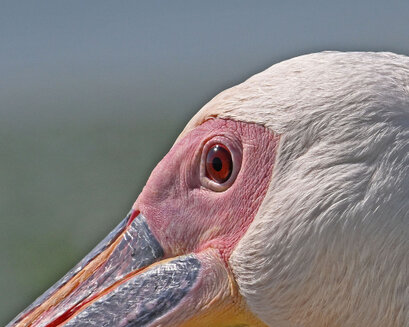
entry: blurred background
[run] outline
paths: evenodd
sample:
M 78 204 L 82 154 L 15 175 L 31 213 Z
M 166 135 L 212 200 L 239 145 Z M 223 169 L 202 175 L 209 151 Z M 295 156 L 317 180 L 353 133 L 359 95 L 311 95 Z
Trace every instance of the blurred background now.
M 403 1 L 286 1 L 74 1 L 2 1 L 0 5 L 0 315 L 0 325 L 4 325 L 58 279 L 77 262 L 126 215 L 155 165 L 167 151 L 185 124 L 197 110 L 219 92 L 284 59 L 311 52 L 326 50 L 386 50 L 409 55 L 409 1 Z

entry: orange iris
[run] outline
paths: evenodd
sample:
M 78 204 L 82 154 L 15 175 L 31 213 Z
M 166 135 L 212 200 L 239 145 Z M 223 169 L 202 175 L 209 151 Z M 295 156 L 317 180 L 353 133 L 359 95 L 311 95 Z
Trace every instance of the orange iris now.
M 207 177 L 216 182 L 221 184 L 227 181 L 231 175 L 233 167 L 232 157 L 230 151 L 224 146 L 220 144 L 216 144 L 210 148 L 207 154 L 206 161 L 206 173 Z

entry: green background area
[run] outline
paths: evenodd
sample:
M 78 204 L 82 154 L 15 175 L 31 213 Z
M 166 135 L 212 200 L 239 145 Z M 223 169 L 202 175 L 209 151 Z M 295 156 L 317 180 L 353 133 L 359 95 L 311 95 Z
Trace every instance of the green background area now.
M 222 1 L 2 1 L 0 5 L 0 302 L 0 325 L 4 325 L 75 264 L 126 215 L 155 165 L 168 150 L 185 124 L 198 109 L 220 91 L 281 60 L 305 53 L 324 50 L 387 50 L 409 55 L 409 1 L 403 1 Z

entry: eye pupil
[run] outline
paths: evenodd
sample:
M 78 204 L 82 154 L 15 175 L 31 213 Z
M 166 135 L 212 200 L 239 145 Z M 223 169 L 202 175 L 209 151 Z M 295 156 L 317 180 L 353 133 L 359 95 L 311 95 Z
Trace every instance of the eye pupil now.
M 219 157 L 215 157 L 217 158 L 214 158 L 212 163 L 214 170 L 218 171 L 219 172 L 222 168 L 222 162 L 220 158 Z
M 232 173 L 233 167 L 233 163 L 231 154 L 229 150 L 224 146 L 220 144 L 216 144 L 209 149 L 207 154 L 206 161 L 206 176 L 210 179 L 220 184 L 226 182 L 230 177 Z

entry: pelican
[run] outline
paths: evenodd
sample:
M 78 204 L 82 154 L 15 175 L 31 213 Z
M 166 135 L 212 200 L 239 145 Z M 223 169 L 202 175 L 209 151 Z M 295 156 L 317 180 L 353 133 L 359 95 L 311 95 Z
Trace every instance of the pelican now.
M 277 64 L 216 96 L 191 119 L 168 153 L 153 171 L 127 217 L 84 259 L 8 325 L 13 327 L 100 326 L 194 326 L 354 327 L 409 326 L 409 57 L 392 53 L 324 52 L 297 57 Z

